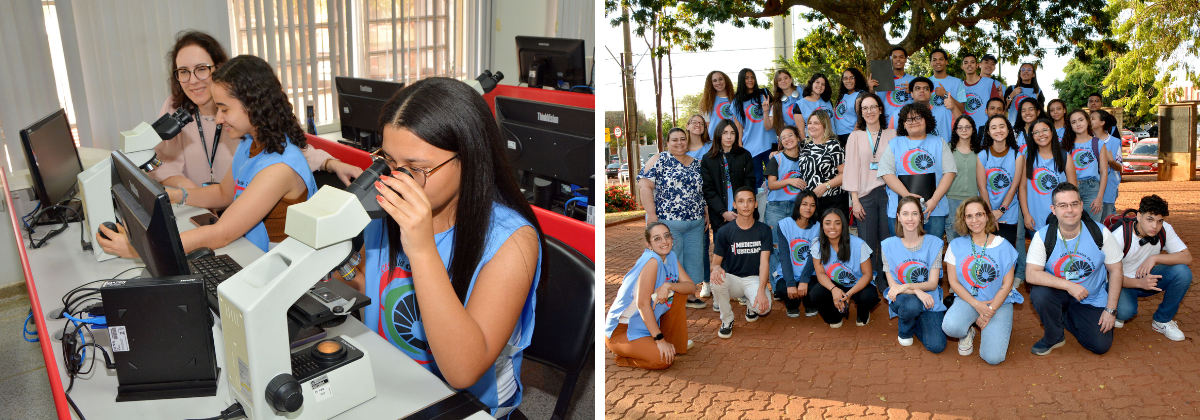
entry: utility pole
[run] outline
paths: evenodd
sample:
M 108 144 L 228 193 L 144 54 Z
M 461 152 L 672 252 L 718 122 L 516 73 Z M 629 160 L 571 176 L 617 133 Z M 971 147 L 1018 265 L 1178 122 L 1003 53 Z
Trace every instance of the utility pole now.
M 629 7 L 627 3 L 622 6 L 623 21 L 624 51 L 622 55 L 623 63 L 623 73 L 625 89 L 625 110 L 624 114 L 625 128 L 625 135 L 636 139 L 638 134 L 637 125 L 637 110 L 634 81 L 634 70 L 632 54 Z M 639 142 L 626 140 L 629 175 L 628 180 L 630 193 L 636 203 L 640 203 L 637 185 L 636 174 L 640 173 L 641 167 Z

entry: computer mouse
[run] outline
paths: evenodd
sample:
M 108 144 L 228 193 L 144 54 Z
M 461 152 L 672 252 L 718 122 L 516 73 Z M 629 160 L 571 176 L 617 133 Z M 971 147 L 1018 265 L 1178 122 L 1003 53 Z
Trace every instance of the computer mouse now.
M 187 254 L 187 260 L 195 260 L 201 258 L 214 256 L 215 252 L 210 248 L 199 248 Z
M 101 225 L 110 230 L 118 233 L 118 229 L 115 223 L 111 222 L 103 222 Z M 102 238 L 106 240 L 112 240 L 104 234 L 101 230 L 96 231 L 100 236 Z

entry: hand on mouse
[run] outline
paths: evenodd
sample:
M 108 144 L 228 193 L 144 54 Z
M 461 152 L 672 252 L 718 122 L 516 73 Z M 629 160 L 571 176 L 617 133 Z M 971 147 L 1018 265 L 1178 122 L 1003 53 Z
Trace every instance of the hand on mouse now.
M 105 252 L 125 258 L 137 258 L 138 256 L 135 250 L 130 245 L 123 225 L 115 224 L 116 230 L 111 229 L 106 225 L 111 225 L 111 222 L 107 222 L 100 227 L 96 236 L 96 243 L 100 245 Z

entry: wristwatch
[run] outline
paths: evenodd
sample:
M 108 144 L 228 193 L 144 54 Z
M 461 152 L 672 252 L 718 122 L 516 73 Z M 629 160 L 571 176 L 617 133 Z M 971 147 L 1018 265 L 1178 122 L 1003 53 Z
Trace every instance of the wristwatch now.
M 1113 315 L 1115 316 L 1117 310 L 1114 308 L 1105 308 L 1105 310 L 1104 311 L 1111 315 Z
M 660 331 L 660 333 L 653 337 L 655 341 L 663 340 L 664 338 L 663 332 L 662 334 Z
M 1002 213 L 1005 212 L 1007 212 L 1008 208 L 1008 206 L 1000 206 L 998 209 L 1002 211 Z

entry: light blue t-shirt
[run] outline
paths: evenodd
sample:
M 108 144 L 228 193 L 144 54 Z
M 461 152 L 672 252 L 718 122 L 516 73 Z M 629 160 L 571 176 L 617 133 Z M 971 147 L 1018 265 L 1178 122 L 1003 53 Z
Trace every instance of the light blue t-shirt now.
M 811 248 L 818 243 L 820 228 L 820 223 L 813 223 L 807 228 L 800 228 L 792 217 L 784 217 L 777 223 L 781 239 L 786 243 L 776 244 L 780 252 L 775 252 L 776 258 L 772 259 L 773 268 L 772 273 L 783 279 L 788 287 L 794 287 L 801 282 L 807 282 L 814 270 L 812 265 Z M 787 262 L 786 270 L 781 263 Z
M 916 77 L 908 74 L 898 77 L 894 76 L 895 90 L 887 92 L 884 96 L 884 104 L 888 118 L 888 124 L 886 128 L 896 129 L 897 125 L 897 117 L 900 109 L 904 106 L 912 102 L 912 97 L 908 88 L 910 82 Z
M 742 142 L 745 149 L 750 152 L 753 157 L 771 149 L 773 145 L 778 142 L 775 130 L 768 130 L 763 127 L 763 122 L 766 117 L 765 108 L 769 100 L 764 92 L 759 103 L 749 100 L 740 104 L 740 109 L 736 109 L 738 120 L 742 124 L 743 132 Z
M 709 138 L 715 141 L 719 138 L 715 133 L 716 127 L 722 119 L 738 120 L 733 108 L 730 99 L 726 97 L 717 97 L 714 102 L 713 109 L 709 111 L 708 128 Z
M 830 102 L 823 99 L 819 99 L 816 101 L 811 101 L 802 97 L 795 100 L 795 105 L 803 116 L 806 123 L 814 111 L 819 110 L 826 112 L 832 121 L 834 117 L 833 105 Z
M 1024 156 L 1011 149 L 1002 157 L 992 156 L 990 149 L 978 153 L 979 161 L 985 172 L 985 186 L 987 190 L 985 194 L 992 209 L 999 209 L 1003 203 L 1003 201 L 1010 190 L 1019 186 L 1014 182 L 1018 177 L 1016 170 L 1016 159 L 1024 159 Z M 1006 212 L 997 221 L 1004 224 L 1017 224 L 1020 210 L 1018 194 L 1014 194 Z
M 835 128 L 835 134 L 840 135 L 846 135 L 854 131 L 858 116 L 857 112 L 856 101 L 860 94 L 860 90 L 844 94 L 834 108 L 833 117 L 833 124 Z
M 631 306 L 635 306 L 635 293 L 642 270 L 650 260 L 656 260 L 658 267 L 655 282 L 652 290 L 656 290 L 665 283 L 678 283 L 680 277 L 678 260 L 675 253 L 671 252 L 664 258 L 649 249 L 645 249 L 633 267 L 624 277 L 618 291 L 617 296 L 605 319 L 605 336 L 611 338 L 614 331 L 620 324 L 620 319 L 626 310 Z M 639 311 L 635 311 L 628 319 L 626 334 L 629 341 L 651 336 Z M 674 304 L 674 296 L 670 296 L 665 303 L 653 303 L 653 311 L 656 323 Z
M 1109 173 L 1104 195 L 1103 202 L 1107 204 L 1113 204 L 1118 196 L 1118 190 L 1121 179 L 1121 172 L 1113 169 L 1105 162 L 1102 166 L 1108 168 Z M 1109 150 L 1110 154 L 1119 166 L 1123 163 L 1121 153 L 1121 139 L 1109 135 L 1103 142 L 1105 148 Z
M 1054 249 L 1048 251 L 1048 257 L 1044 266 L 1045 271 L 1057 277 L 1069 280 L 1086 288 L 1089 295 L 1079 303 L 1097 307 L 1106 308 L 1108 299 L 1108 271 L 1104 263 L 1106 256 L 1102 249 L 1097 245 L 1086 226 L 1081 226 L 1081 232 L 1074 238 L 1069 240 L 1061 237 L 1058 232 L 1048 232 L 1048 225 L 1038 228 L 1038 236 L 1035 236 L 1034 241 L 1041 241 L 1048 234 L 1059 235 Z M 1079 275 L 1074 281 L 1068 278 L 1069 271 Z M 1093 221 L 1102 231 L 1107 229 Z
M 1056 170 L 1054 159 L 1044 159 L 1039 155 L 1035 155 L 1035 162 L 1032 175 L 1027 181 L 1026 196 L 1028 209 L 1033 221 L 1035 230 L 1043 228 L 1046 224 L 1046 218 L 1051 213 L 1052 203 L 1051 193 L 1058 185 L 1068 181 L 1065 172 Z
M 931 279 L 930 274 L 934 268 L 941 269 L 941 263 L 938 259 L 944 243 L 941 239 L 930 235 L 923 235 L 921 246 L 916 252 L 907 249 L 900 238 L 895 236 L 883 240 L 880 247 L 881 252 L 887 260 L 888 270 L 894 280 L 900 284 L 915 284 L 930 281 L 938 282 L 940 279 Z M 926 311 L 941 312 L 946 310 L 942 297 L 943 293 L 939 286 L 928 293 L 934 298 L 934 306 Z M 889 305 L 889 317 L 898 316 Z M 884 297 L 888 297 L 888 292 L 885 288 Z M 893 302 L 889 297 L 888 302 Z
M 936 91 L 939 86 L 943 87 L 951 97 L 960 103 L 965 103 L 966 97 L 965 85 L 962 79 L 952 76 L 947 75 L 944 79 L 938 79 L 931 75 L 929 78 L 933 83 L 933 91 Z M 931 102 L 935 106 L 944 106 L 945 99 L 935 93 L 932 97 Z
M 1089 179 L 1100 180 L 1099 169 L 1101 163 L 1099 157 L 1092 149 L 1091 139 L 1090 138 L 1082 142 L 1076 142 L 1070 154 L 1070 158 L 1074 163 L 1078 180 Z M 1103 145 L 1098 143 L 1097 148 Z
M 946 259 L 955 271 L 958 282 L 976 299 L 982 301 L 990 301 L 995 298 L 1003 284 L 1004 277 L 1014 269 L 1018 255 L 1014 247 L 1007 240 L 1000 240 L 998 246 L 979 247 L 972 242 L 971 235 L 957 237 L 951 241 Z M 1014 286 L 1002 303 L 1023 303 L 1023 297 Z
M 969 85 L 964 81 L 965 100 L 964 104 L 965 114 L 970 116 L 975 122 L 977 127 L 983 127 L 988 119 L 986 112 L 986 104 L 991 98 L 1000 97 L 1004 94 L 999 85 L 992 78 L 982 77 L 975 85 Z

